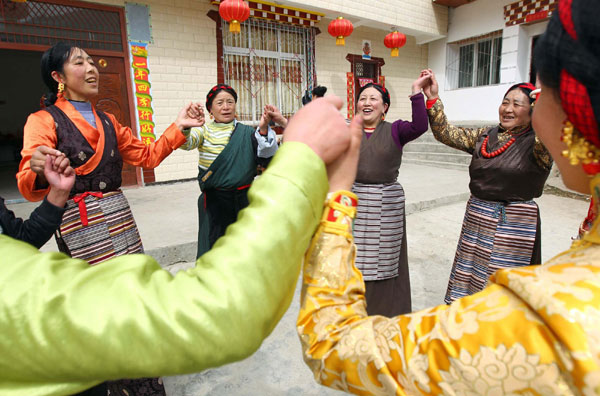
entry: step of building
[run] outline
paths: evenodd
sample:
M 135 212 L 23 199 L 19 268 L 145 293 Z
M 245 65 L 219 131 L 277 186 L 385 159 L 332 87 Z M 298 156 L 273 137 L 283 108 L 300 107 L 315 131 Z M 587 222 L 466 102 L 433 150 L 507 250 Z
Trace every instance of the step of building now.
M 415 141 L 406 145 L 403 149 L 403 153 L 409 152 L 414 153 L 424 152 L 437 153 L 443 153 L 462 154 L 466 156 L 470 157 L 470 154 L 437 142 L 429 142 Z
M 454 169 L 468 171 L 469 164 L 438 161 L 426 160 L 411 158 L 405 158 L 403 155 L 403 163 L 410 164 L 429 166 L 440 168 L 449 169 Z
M 471 160 L 471 156 L 458 151 L 455 153 L 427 152 L 403 152 L 402 159 L 403 157 L 403 161 L 410 160 L 416 160 L 437 162 L 441 162 L 459 164 L 466 166 L 470 164 Z

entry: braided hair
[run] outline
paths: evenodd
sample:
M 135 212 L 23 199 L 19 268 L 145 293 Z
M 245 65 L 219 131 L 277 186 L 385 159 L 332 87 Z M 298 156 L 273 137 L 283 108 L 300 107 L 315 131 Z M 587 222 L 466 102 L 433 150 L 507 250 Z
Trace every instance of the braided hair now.
M 540 80 L 548 87 L 559 93 L 562 106 L 569 120 L 585 138 L 600 148 L 600 135 L 598 126 L 600 118 L 600 31 L 597 24 L 600 19 L 600 3 L 596 0 L 560 0 L 556 11 L 552 16 L 546 31 L 535 44 L 534 61 Z

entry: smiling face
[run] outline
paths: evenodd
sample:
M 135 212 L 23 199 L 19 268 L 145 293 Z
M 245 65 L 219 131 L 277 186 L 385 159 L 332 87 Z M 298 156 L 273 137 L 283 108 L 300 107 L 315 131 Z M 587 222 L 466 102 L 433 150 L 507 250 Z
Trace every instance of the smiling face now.
M 220 91 L 215 97 L 212 103 L 210 111 L 214 118 L 216 122 L 223 123 L 228 123 L 234 120 L 235 116 L 236 108 L 236 103 L 234 97 L 229 93 L 225 91 Z
M 86 52 L 79 48 L 73 48 L 72 52 L 63 67 L 62 74 L 56 71 L 52 72 L 52 76 L 56 81 L 64 83 L 65 87 L 64 95 L 68 99 L 80 101 L 88 101 L 98 94 L 99 73 L 92 59 Z
M 358 114 L 361 114 L 363 118 L 363 123 L 365 127 L 374 127 L 378 125 L 388 107 L 384 102 L 381 94 L 376 88 L 370 87 L 363 90 L 358 98 L 357 107 Z
M 519 89 L 514 89 L 506 94 L 499 108 L 499 120 L 501 126 L 509 130 L 519 126 L 527 125 L 531 123 L 531 108 L 529 99 L 526 94 Z

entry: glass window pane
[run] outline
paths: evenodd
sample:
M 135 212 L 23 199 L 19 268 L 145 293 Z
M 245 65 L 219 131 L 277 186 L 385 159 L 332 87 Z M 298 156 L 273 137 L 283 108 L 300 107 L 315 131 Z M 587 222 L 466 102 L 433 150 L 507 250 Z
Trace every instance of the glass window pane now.
M 494 39 L 494 47 L 492 63 L 492 71 L 491 84 L 499 84 L 500 82 L 501 55 L 502 53 L 502 37 L 498 37 Z
M 314 31 L 310 28 L 265 22 L 251 18 L 241 25 L 242 34 L 230 34 L 227 29 L 223 30 L 225 82 L 231 85 L 238 93 L 237 115 L 240 121 L 258 122 L 265 104 L 274 104 L 286 117 L 294 114 L 301 106 L 301 99 L 305 89 L 313 86 L 314 66 Z M 253 50 L 237 56 L 242 48 L 252 48 Z
M 473 85 L 474 44 L 468 44 L 470 45 L 461 46 L 459 50 L 459 79 L 458 88 L 469 87 Z
M 476 86 L 490 85 L 491 54 L 492 40 L 485 40 L 477 43 L 477 77 Z
M 58 41 L 62 41 L 85 48 L 100 48 L 115 51 L 122 51 L 120 18 L 118 12 L 57 4 L 29 1 L 20 3 L 6 2 L 0 10 L 0 41 L 16 43 L 52 45 Z

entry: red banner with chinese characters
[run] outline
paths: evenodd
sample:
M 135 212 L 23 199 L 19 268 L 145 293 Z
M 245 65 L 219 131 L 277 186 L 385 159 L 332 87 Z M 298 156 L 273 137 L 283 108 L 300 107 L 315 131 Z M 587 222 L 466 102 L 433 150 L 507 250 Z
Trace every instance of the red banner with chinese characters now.
M 354 74 L 350 72 L 347 72 L 347 117 L 348 119 L 352 119 L 354 115 Z
M 133 77 L 136 102 L 137 116 L 140 131 L 139 131 L 141 139 L 148 146 L 157 139 L 154 133 L 153 109 L 151 105 L 152 99 L 150 91 L 151 85 L 149 81 L 149 71 L 147 59 L 147 43 L 130 42 L 131 57 L 131 63 L 133 71 Z

